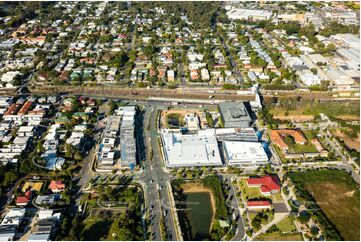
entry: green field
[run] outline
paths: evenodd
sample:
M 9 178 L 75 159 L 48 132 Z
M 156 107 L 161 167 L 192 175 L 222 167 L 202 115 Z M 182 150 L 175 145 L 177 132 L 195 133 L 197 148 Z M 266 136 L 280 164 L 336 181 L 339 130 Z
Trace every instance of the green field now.
M 295 234 L 293 235 L 261 235 L 256 238 L 256 240 L 261 241 L 301 241 L 303 240 L 301 235 L 299 234 Z
M 242 198 L 246 201 L 252 199 L 263 197 L 263 195 L 261 193 L 259 188 L 257 187 L 248 187 L 246 179 L 242 179 L 239 184 L 240 184 L 240 191 L 241 189 Z
M 280 230 L 280 231 L 284 233 L 297 231 L 297 229 L 293 221 L 290 217 L 286 217 L 286 218 L 276 224 L 276 225 Z
M 270 109 L 271 114 L 284 115 L 287 111 L 289 115 L 318 115 L 322 112 L 331 118 L 340 118 L 345 115 L 359 117 L 360 109 L 360 105 L 359 101 L 353 101 L 345 102 L 333 101 L 321 102 L 311 101 L 291 102 L 288 100 L 281 100 L 277 107 L 273 106 Z
M 360 204 L 359 185 L 353 181 L 352 177 L 346 171 L 330 170 L 323 170 L 319 171 L 314 171 L 299 173 L 289 173 L 288 175 L 296 186 L 296 190 L 299 192 L 301 200 L 310 201 L 315 201 L 317 205 L 309 205 L 316 209 L 313 215 L 316 216 L 321 224 L 321 228 L 326 237 L 327 240 L 338 240 L 342 239 L 347 240 L 359 240 L 360 234 Z M 322 210 L 317 210 L 318 207 Z
M 256 240 L 273 241 L 297 241 L 302 240 L 302 236 L 297 232 L 297 229 L 291 217 L 286 217 L 286 218 L 271 227 L 267 232 L 260 235 L 256 238 Z

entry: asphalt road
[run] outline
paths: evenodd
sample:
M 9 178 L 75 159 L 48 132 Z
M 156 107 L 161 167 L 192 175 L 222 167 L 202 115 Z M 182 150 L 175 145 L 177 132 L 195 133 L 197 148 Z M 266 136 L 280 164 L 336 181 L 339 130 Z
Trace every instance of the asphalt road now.
M 164 221 L 166 234 L 166 238 L 170 240 L 176 240 L 176 234 L 173 217 L 171 215 L 170 206 L 170 199 L 168 195 L 168 191 L 166 188 L 166 182 L 170 179 L 169 174 L 165 173 L 162 168 L 162 158 L 159 156 L 160 152 L 157 137 L 157 107 L 151 106 L 146 107 L 146 112 L 144 116 L 145 139 L 145 143 L 152 151 L 153 156 L 144 163 L 145 174 L 144 175 L 144 182 L 146 189 L 146 204 L 149 209 L 151 228 L 151 238 L 154 240 L 162 240 L 162 235 L 160 229 L 160 223 Z M 146 130 L 148 126 L 150 130 Z
M 233 57 L 232 53 L 230 51 L 228 46 L 226 42 L 223 38 L 223 36 L 221 39 L 223 46 L 228 53 L 228 56 L 230 60 L 232 67 L 232 68 L 237 75 L 239 83 L 240 84 L 242 84 L 244 81 L 241 74 L 239 70 L 236 62 Z
M 238 241 L 242 240 L 245 236 L 245 228 L 243 218 L 241 213 L 240 208 L 233 185 L 231 180 L 232 176 L 231 175 L 229 179 L 224 179 L 230 188 L 229 193 L 229 194 L 231 198 L 230 204 L 231 206 L 234 210 L 233 212 L 236 218 L 237 222 L 237 228 L 235 236 L 230 240 L 234 241 Z

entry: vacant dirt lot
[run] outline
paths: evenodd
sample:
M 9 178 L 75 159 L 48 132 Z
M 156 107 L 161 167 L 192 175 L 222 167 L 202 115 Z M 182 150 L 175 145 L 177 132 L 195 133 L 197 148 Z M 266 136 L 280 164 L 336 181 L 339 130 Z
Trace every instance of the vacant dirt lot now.
M 358 240 L 360 236 L 360 217 L 359 198 L 358 191 L 350 191 L 346 184 L 343 182 L 338 181 L 336 182 L 328 182 L 324 181 L 322 182 L 306 182 L 305 187 L 315 199 L 317 203 L 327 216 L 335 225 L 345 240 Z
M 341 116 L 336 116 L 336 118 L 348 121 L 356 121 L 360 120 L 360 117 L 359 116 L 351 115 L 339 115 Z
M 358 134 L 358 138 L 355 139 L 348 136 L 343 133 L 340 129 L 336 129 L 333 133 L 334 133 L 334 135 L 338 137 L 342 140 L 343 140 L 346 146 L 350 149 L 354 149 L 360 152 L 360 134 Z
M 313 115 L 286 115 L 288 116 L 282 115 L 275 115 L 274 118 L 280 120 L 290 120 L 294 122 L 304 122 L 311 121 L 315 118 L 314 117 Z

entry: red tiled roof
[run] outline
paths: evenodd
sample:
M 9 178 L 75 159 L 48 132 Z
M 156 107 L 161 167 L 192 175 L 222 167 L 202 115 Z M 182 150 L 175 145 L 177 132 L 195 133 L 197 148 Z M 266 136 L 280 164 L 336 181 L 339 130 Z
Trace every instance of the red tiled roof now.
M 16 202 L 16 204 L 25 204 L 29 202 L 29 199 L 27 197 L 23 196 L 19 197 L 17 197 Z
M 61 190 L 65 189 L 65 185 L 66 184 L 62 183 L 62 181 L 51 181 L 50 186 L 49 184 L 49 189 L 53 190 L 51 191 L 57 190 Z
M 17 114 L 20 115 L 25 115 L 28 111 L 32 105 L 32 102 L 28 101 L 26 102 L 24 102 L 26 103 L 22 106 Z
M 267 206 L 271 206 L 271 203 L 267 200 L 263 200 L 259 201 L 247 201 L 247 207 L 252 207 Z
M 10 105 L 8 109 L 7 109 L 3 115 L 3 116 L 16 114 L 17 108 L 18 110 L 19 105 L 18 105 L 14 103 Z
M 264 176 L 266 177 L 255 178 L 251 178 L 247 179 L 247 184 L 255 186 L 256 185 L 260 186 L 260 188 L 262 192 L 279 191 L 280 189 L 280 185 L 279 185 L 277 176 Z
M 288 145 L 284 142 L 283 137 L 285 135 L 289 135 L 293 137 L 296 143 L 301 144 L 307 142 L 301 131 L 297 130 L 292 130 L 284 129 L 282 130 L 271 130 L 270 135 L 271 141 L 278 146 L 283 149 L 288 149 Z
M 31 194 L 32 192 L 29 190 L 25 192 L 25 197 L 30 200 Z

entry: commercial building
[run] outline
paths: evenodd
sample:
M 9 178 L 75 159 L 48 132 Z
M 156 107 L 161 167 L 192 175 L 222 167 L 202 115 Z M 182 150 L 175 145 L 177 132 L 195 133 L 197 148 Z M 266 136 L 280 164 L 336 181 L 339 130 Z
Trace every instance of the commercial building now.
M 224 122 L 224 127 L 227 128 L 247 128 L 251 126 L 252 120 L 251 116 L 244 103 L 242 102 L 224 102 L 219 104 L 220 112 Z
M 253 128 L 221 128 L 219 129 L 215 129 L 215 133 L 218 141 L 246 141 L 257 142 L 258 140 L 257 134 Z
M 198 166 L 221 166 L 222 162 L 219 151 L 218 146 L 217 140 L 213 129 L 209 130 L 201 130 L 194 134 L 185 134 L 172 132 L 168 130 L 163 130 L 161 137 L 163 148 L 164 157 L 167 167 L 175 167 Z
M 269 20 L 272 16 L 273 15 L 272 12 L 264 10 L 246 9 L 238 8 L 234 8 L 227 11 L 228 18 L 234 20 L 238 19 L 239 20 L 255 20 L 253 21 L 262 20 Z
M 327 74 L 332 83 L 334 84 L 336 89 L 339 90 L 351 90 L 352 88 L 355 84 L 354 80 L 350 77 L 344 72 L 342 70 L 338 69 L 330 68 L 332 69 L 327 70 L 326 74 Z
M 259 142 L 254 142 L 234 141 L 223 141 L 223 147 L 226 161 L 228 165 L 233 166 L 231 165 L 237 166 L 250 164 L 255 165 L 268 164 L 269 159 L 261 143 Z

